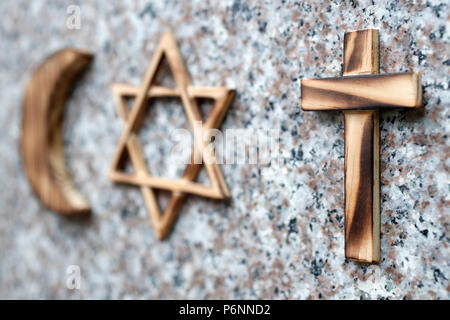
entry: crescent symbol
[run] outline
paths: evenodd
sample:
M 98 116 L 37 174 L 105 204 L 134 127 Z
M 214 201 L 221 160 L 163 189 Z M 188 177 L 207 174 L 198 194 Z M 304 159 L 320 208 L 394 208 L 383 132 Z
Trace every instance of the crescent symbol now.
M 93 58 L 92 54 L 85 51 L 74 49 L 63 49 L 49 56 L 34 72 L 30 79 L 26 89 L 23 108 L 22 135 L 21 141 L 22 157 L 26 174 L 34 192 L 48 208 L 65 215 L 82 214 L 90 213 L 90 206 L 74 185 L 67 170 L 63 149 L 62 136 L 63 112 L 70 90 L 76 80 L 90 64 Z

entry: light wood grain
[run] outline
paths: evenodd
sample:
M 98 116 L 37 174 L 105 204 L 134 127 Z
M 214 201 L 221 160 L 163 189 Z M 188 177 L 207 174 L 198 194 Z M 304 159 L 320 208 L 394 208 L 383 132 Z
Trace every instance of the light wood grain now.
M 379 230 L 380 213 L 379 198 L 379 115 L 377 109 L 367 111 L 344 111 L 345 127 L 345 248 L 346 258 L 358 261 L 374 263 L 379 261 L 380 254 L 379 243 L 380 239 Z
M 230 89 L 223 87 L 203 87 L 187 86 L 187 91 L 190 96 L 196 98 L 220 99 L 227 95 Z M 148 98 L 165 97 L 180 97 L 180 90 L 177 88 L 169 88 L 158 86 L 152 86 L 148 93 Z M 126 84 L 113 84 L 112 88 L 116 93 L 125 97 L 132 97 L 136 95 L 141 88 Z
M 340 78 L 308 79 L 302 80 L 302 110 L 338 110 L 361 109 L 373 109 L 397 107 L 408 108 L 417 108 L 422 106 L 422 99 L 420 81 L 420 76 L 416 73 L 402 73 L 398 74 L 348 76 Z
M 359 30 L 346 32 L 344 36 L 344 56 L 343 75 L 346 76 L 368 74 L 379 74 L 379 31 L 376 29 L 366 29 L 364 30 Z
M 23 110 L 22 135 L 21 144 L 23 163 L 29 181 L 35 193 L 46 206 L 55 211 L 67 215 L 90 213 L 90 208 L 87 202 L 74 186 L 66 167 L 62 138 L 63 112 L 70 89 L 74 86 L 75 81 L 91 62 L 93 57 L 90 53 L 75 49 L 65 49 L 55 53 L 46 59 L 35 71 L 31 77 L 26 89 Z
M 201 164 L 194 163 L 194 156 L 199 154 L 202 159 L 215 159 L 214 151 L 210 148 L 206 148 L 202 136 L 196 136 L 194 130 L 194 137 L 197 141 L 191 156 L 191 163 L 187 165 L 186 169 L 181 179 L 175 180 L 153 176 L 147 168 L 140 143 L 137 134 L 148 99 L 162 97 L 180 97 L 190 124 L 193 128 L 195 121 L 201 121 L 204 130 L 219 128 L 235 94 L 235 91 L 224 87 L 196 87 L 192 86 L 174 38 L 171 32 L 167 32 L 163 36 L 147 71 L 142 86 L 136 87 L 124 84 L 114 84 L 112 88 L 118 114 L 124 122 L 124 130 L 119 140 L 117 150 L 110 170 L 108 174 L 109 178 L 116 182 L 140 186 L 154 228 L 158 238 L 163 239 L 167 237 L 188 194 L 192 194 L 215 199 L 230 199 L 230 194 L 221 170 L 216 161 L 205 161 Z M 158 70 L 164 57 L 168 60 L 170 68 L 174 76 L 177 88 L 169 88 L 153 85 Z M 208 98 L 214 100 L 212 111 L 206 121 L 202 119 L 197 103 L 196 98 Z M 155 190 L 159 189 L 171 191 L 171 198 L 167 207 L 164 212 L 160 211 Z M 195 181 L 203 165 L 211 182 L 211 186 L 205 186 Z M 135 173 L 126 173 L 122 171 L 123 162 L 125 151 L 129 154 Z M 126 97 L 136 97 L 131 111 L 127 109 Z

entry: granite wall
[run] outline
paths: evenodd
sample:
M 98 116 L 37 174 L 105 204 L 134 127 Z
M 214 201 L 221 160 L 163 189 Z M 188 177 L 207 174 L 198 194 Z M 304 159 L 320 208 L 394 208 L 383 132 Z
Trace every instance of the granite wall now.
M 375 299 L 449 299 L 449 179 L 450 35 L 449 6 L 447 1 L 196 1 L 4 1 L 0 1 L 0 98 L 0 298 L 174 298 Z M 165 241 L 156 240 L 140 191 L 137 187 L 114 184 L 106 176 L 122 126 L 115 111 L 110 85 L 116 81 L 139 85 L 162 33 L 169 28 L 174 32 L 193 83 L 200 86 L 227 86 L 236 88 L 237 95 L 221 128 L 245 128 L 258 131 L 270 128 L 280 130 L 280 153 L 283 160 L 278 164 L 230 164 L 221 166 L 233 198 L 224 203 L 190 196 L 170 237 Z M 381 261 L 379 265 L 358 264 L 344 260 L 343 182 L 344 176 L 343 115 L 337 112 L 301 112 L 299 80 L 304 77 L 336 76 L 341 73 L 344 31 L 363 28 L 379 28 L 381 41 L 381 73 L 416 71 L 421 72 L 426 108 L 415 111 L 383 111 L 381 117 L 381 176 L 382 184 Z M 67 46 L 87 49 L 95 53 L 95 62 L 74 91 L 66 110 L 64 136 L 68 166 L 77 186 L 92 205 L 93 213 L 89 219 L 65 218 L 44 208 L 33 194 L 24 174 L 19 148 L 24 88 L 32 70 L 51 52 Z M 163 161 L 167 150 L 166 131 L 187 125 L 181 105 L 176 101 L 155 102 L 140 133 L 153 171 L 170 176 L 179 174 L 179 169 Z M 67 8 L 71 3 L 81 7 L 81 28 L 73 31 L 66 26 Z M 81 289 L 67 289 L 67 267 L 77 264 L 81 271 Z

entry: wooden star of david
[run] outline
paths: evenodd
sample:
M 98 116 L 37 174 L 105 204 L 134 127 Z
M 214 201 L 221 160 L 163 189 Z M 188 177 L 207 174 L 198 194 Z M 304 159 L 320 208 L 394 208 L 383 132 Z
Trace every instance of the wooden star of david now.
M 224 87 L 197 87 L 191 86 L 189 77 L 174 37 L 169 30 L 162 37 L 140 87 L 123 84 L 114 84 L 112 88 L 117 111 L 124 124 L 111 167 L 108 173 L 109 178 L 115 182 L 124 183 L 140 186 L 154 228 L 160 241 L 167 237 L 188 194 L 192 194 L 215 199 L 229 199 L 230 195 L 220 167 L 217 163 L 213 148 L 206 148 L 203 139 L 204 130 L 219 128 L 231 102 L 235 95 L 235 91 Z M 202 134 L 194 134 L 195 143 L 191 156 L 191 160 L 180 179 L 170 179 L 152 176 L 147 167 L 137 133 L 149 99 L 161 97 L 180 97 L 190 125 L 194 129 L 194 122 L 202 121 Z M 176 84 L 176 88 L 169 88 L 155 85 L 155 79 L 164 57 L 167 59 Z M 214 99 L 212 110 L 207 120 L 203 121 L 196 99 L 205 98 Z M 171 199 L 165 211 L 161 213 L 155 192 L 158 189 L 171 191 Z M 205 186 L 195 181 L 203 164 L 205 166 L 207 174 L 211 182 L 211 186 Z M 122 166 L 127 151 L 135 173 L 123 173 Z M 126 101 L 130 96 L 135 98 L 132 108 L 128 109 Z M 193 161 L 195 156 L 200 156 L 202 160 L 200 164 Z

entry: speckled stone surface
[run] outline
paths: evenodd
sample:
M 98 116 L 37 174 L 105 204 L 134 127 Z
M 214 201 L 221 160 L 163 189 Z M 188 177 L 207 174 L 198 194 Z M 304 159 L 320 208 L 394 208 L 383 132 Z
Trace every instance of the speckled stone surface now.
M 155 298 L 394 299 L 448 299 L 450 295 L 449 237 L 450 69 L 449 45 L 450 35 L 448 1 L 371 1 L 206 1 L 4 1 L 0 1 L 0 97 L 0 298 Z M 281 131 L 281 165 L 222 165 L 232 196 L 231 202 L 219 202 L 192 196 L 186 203 L 168 241 L 156 241 L 140 191 L 136 187 L 113 184 L 106 176 L 122 126 L 115 112 L 110 86 L 113 82 L 140 83 L 161 34 L 169 27 L 174 31 L 193 83 L 199 85 L 235 87 L 238 93 L 221 128 L 277 129 Z M 344 260 L 343 182 L 344 177 L 343 115 L 338 113 L 300 111 L 299 78 L 335 76 L 341 73 L 343 37 L 345 30 L 379 28 L 381 41 L 381 72 L 420 71 L 424 88 L 425 109 L 416 111 L 384 111 L 381 116 L 381 170 L 382 186 L 381 261 L 379 265 L 361 265 Z M 67 107 L 64 135 L 68 166 L 77 186 L 93 206 L 91 219 L 68 219 L 46 210 L 34 196 L 24 174 L 19 149 L 23 92 L 31 71 L 51 52 L 66 46 L 90 49 L 95 55 L 95 62 L 76 89 Z M 144 129 L 156 138 L 163 131 L 186 125 L 180 104 L 159 102 Z M 165 140 L 146 138 L 146 155 L 155 156 L 153 169 L 157 172 L 177 173 L 153 148 L 165 151 Z M 69 3 L 81 6 L 81 30 L 69 30 L 66 26 L 66 10 Z M 66 288 L 67 268 L 70 264 L 81 267 L 81 290 L 70 290 Z

